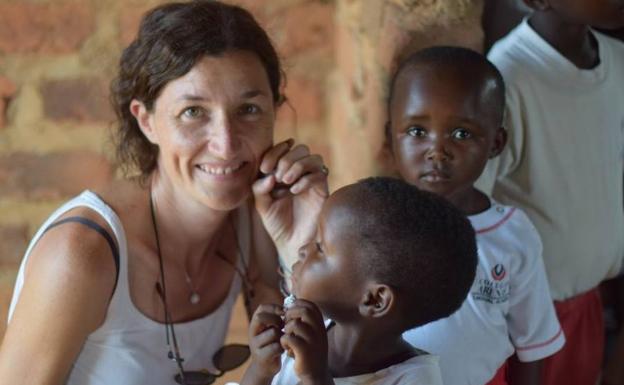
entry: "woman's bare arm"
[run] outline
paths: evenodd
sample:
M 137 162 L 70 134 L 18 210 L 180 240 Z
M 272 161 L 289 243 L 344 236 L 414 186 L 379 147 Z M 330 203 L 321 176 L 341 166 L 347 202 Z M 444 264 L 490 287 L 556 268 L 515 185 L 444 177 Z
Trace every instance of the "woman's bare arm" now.
M 77 223 L 66 223 L 48 231 L 39 241 L 31 253 L 26 267 L 24 286 L 0 347 L 0 377 L 3 383 L 48 385 L 64 383 L 88 335 L 98 328 L 104 321 L 109 301 L 115 284 L 116 270 L 110 247 L 104 238 L 94 230 Z M 71 214 L 88 217 L 110 231 L 104 221 L 88 209 L 76 209 Z

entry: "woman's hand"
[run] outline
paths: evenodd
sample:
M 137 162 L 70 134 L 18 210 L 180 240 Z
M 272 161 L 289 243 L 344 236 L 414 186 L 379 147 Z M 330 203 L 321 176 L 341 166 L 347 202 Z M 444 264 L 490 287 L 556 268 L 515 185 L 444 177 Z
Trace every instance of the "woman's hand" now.
M 283 321 L 281 317 L 283 313 L 281 306 L 277 305 L 260 305 L 252 317 L 249 329 L 249 337 L 252 360 L 251 364 L 245 375 L 242 384 L 257 384 L 270 382 L 274 375 L 278 373 L 281 367 L 281 355 L 283 349 L 280 343 L 280 338 L 282 334 Z
M 307 300 L 297 299 L 293 305 L 286 310 L 284 333 L 280 340 L 282 347 L 295 358 L 294 371 L 301 380 L 303 384 L 334 384 L 328 369 L 328 346 L 326 329 L 322 315 L 317 306 Z
M 324 165 L 322 157 L 316 154 L 311 154 L 306 145 L 298 145 L 293 147 L 294 141 L 290 139 L 274 146 L 266 152 L 260 166 L 261 173 L 266 175 L 258 179 L 253 186 L 256 208 L 267 231 L 273 240 L 279 254 L 285 261 L 288 269 L 296 262 L 298 249 L 313 239 L 316 230 L 317 220 L 323 203 L 328 196 L 327 169 Z

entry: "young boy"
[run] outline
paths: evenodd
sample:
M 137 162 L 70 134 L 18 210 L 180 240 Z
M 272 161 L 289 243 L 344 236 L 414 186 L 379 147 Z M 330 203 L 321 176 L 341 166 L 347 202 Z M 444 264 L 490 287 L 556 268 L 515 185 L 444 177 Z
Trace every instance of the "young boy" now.
M 535 12 L 494 46 L 488 56 L 502 73 L 507 84 L 507 115 L 505 124 L 510 134 L 510 144 L 497 161 L 488 166 L 482 186 L 488 190 L 493 185 L 493 197 L 504 203 L 516 205 L 526 211 L 540 233 L 544 244 L 544 260 L 558 316 L 568 340 L 565 348 L 545 362 L 545 384 L 595 384 L 599 376 L 603 352 L 604 335 L 601 300 L 597 288 L 600 282 L 618 274 L 624 253 L 623 175 L 624 131 L 624 44 L 591 29 L 589 25 L 605 29 L 613 29 L 624 26 L 624 0 L 524 0 Z
M 499 154 L 505 143 L 506 134 L 501 126 L 504 112 L 504 84 L 500 74 L 482 55 L 467 49 L 456 47 L 434 47 L 416 53 L 402 62 L 391 84 L 389 103 L 389 119 L 386 132 L 397 169 L 404 180 L 420 188 L 443 196 L 468 216 L 476 232 L 479 255 L 477 274 L 466 300 L 460 309 L 449 317 L 407 332 L 404 337 L 412 344 L 439 355 L 444 384 L 452 385 L 506 384 L 504 362 L 515 353 L 517 357 L 509 369 L 511 383 L 538 383 L 539 360 L 556 352 L 563 346 L 565 340 L 554 311 L 541 256 L 541 242 L 538 234 L 525 214 L 516 208 L 499 204 L 474 187 L 488 160 Z
M 275 385 L 360 384 L 372 385 L 393 384 L 442 384 L 436 357 L 415 349 L 401 338 L 405 330 L 449 315 L 461 305 L 474 278 L 477 257 L 474 231 L 462 213 L 441 198 L 418 189 L 398 179 L 388 178 L 370 178 L 338 190 L 327 199 L 321 212 L 315 241 L 301 248 L 298 262 L 293 266 L 292 291 L 297 298 L 293 305 L 284 309 L 279 306 L 261 306 L 253 316 L 250 327 L 252 362 L 241 384 L 271 384 Z

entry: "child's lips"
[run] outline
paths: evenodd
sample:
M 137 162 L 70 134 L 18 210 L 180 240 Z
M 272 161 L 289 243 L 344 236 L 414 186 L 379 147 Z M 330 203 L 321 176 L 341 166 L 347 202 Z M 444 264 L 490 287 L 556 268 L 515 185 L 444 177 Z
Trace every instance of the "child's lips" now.
M 451 179 L 449 173 L 446 172 L 441 170 L 432 170 L 426 172 L 422 174 L 420 178 L 425 181 L 431 183 L 447 182 Z

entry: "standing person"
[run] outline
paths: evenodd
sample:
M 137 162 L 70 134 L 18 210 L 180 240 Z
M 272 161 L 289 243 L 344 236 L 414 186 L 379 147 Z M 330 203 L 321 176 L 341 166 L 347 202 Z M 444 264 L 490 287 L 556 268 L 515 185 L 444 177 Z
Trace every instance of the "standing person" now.
M 488 57 L 501 70 L 507 85 L 507 114 L 505 124 L 509 131 L 509 145 L 496 162 L 489 164 L 480 186 L 487 190 L 493 187 L 492 196 L 503 203 L 515 205 L 523 209 L 538 229 L 544 244 L 544 261 L 558 316 L 568 340 L 565 348 L 545 362 L 545 380 L 547 384 L 594 385 L 599 376 L 603 353 L 604 329 L 600 296 L 597 288 L 601 281 L 616 275 L 621 267 L 624 253 L 623 174 L 624 124 L 624 47 L 622 43 L 593 30 L 588 25 L 606 29 L 614 29 L 624 26 L 624 2 L 620 0 L 525 0 L 526 4 L 533 8 L 533 14 L 493 47 Z
M 292 288 L 295 300 L 283 308 L 278 305 L 260 305 L 253 317 L 249 329 L 252 360 L 241 385 L 442 385 L 438 357 L 413 347 L 402 338 L 405 330 L 448 316 L 461 305 L 474 278 L 477 259 L 475 235 L 470 223 L 460 211 L 441 197 L 418 189 L 397 178 L 376 177 L 366 179 L 342 188 L 331 195 L 322 207 L 315 239 L 301 248 L 298 261 L 293 265 Z
M 391 84 L 388 114 L 387 136 L 398 172 L 404 180 L 422 189 L 445 197 L 468 216 L 476 232 L 478 255 L 477 275 L 462 307 L 449 317 L 408 331 L 404 336 L 412 345 L 439 355 L 444 384 L 450 385 L 539 384 L 541 360 L 561 349 L 565 339 L 555 314 L 542 259 L 542 247 L 538 233 L 522 210 L 498 203 L 473 186 L 489 159 L 497 156 L 504 147 L 506 134 L 502 126 L 505 98 L 504 83 L 500 73 L 485 57 L 473 51 L 457 47 L 433 47 L 415 53 L 400 64 Z M 509 368 L 504 363 L 513 356 Z
M 117 150 L 121 160 L 140 171 L 140 178 L 116 182 L 102 191 L 86 191 L 54 212 L 34 237 L 22 262 L 11 304 L 8 327 L 0 349 L 0 377 L 3 383 L 36 384 L 158 384 L 187 383 L 188 371 L 213 370 L 213 358 L 223 345 L 234 301 L 243 287 L 252 312 L 258 302 L 281 302 L 276 282 L 277 252 L 287 255 L 313 236 L 315 218 L 328 192 L 322 159 L 291 140 L 272 145 L 275 112 L 281 101 L 281 70 L 278 57 L 266 33 L 246 10 L 214 1 L 198 0 L 159 6 L 144 16 L 138 36 L 121 56 L 119 75 L 111 88 L 119 122 Z M 267 234 L 254 207 L 251 192 L 255 182 L 263 211 L 268 228 L 281 230 Z M 274 181 L 281 182 L 280 199 L 272 198 Z M 270 175 L 257 181 L 259 172 Z

